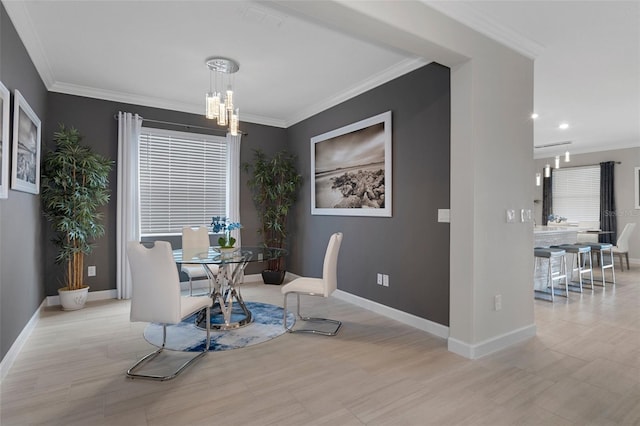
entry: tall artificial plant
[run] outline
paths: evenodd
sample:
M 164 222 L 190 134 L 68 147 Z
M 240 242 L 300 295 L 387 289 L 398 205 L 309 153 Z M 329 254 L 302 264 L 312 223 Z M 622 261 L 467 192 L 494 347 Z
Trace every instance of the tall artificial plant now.
M 105 230 L 102 223 L 103 215 L 98 209 L 108 203 L 110 196 L 108 175 L 113 166 L 113 162 L 100 155 L 93 152 L 89 147 L 81 145 L 82 136 L 76 128 L 66 128 L 62 123 L 58 131 L 54 133 L 55 150 L 49 152 L 44 156 L 41 173 L 41 197 L 44 215 L 51 224 L 56 236 L 53 241 L 59 249 L 56 259 L 57 264 L 66 262 L 66 270 L 64 288 L 70 290 L 84 288 L 83 270 L 84 266 L 84 256 L 92 251 L 94 240 L 104 234 Z
M 250 174 L 247 184 L 253 193 L 253 198 L 260 220 L 260 227 L 259 232 L 263 238 L 263 242 L 267 247 L 285 248 L 288 234 L 287 221 L 289 212 L 296 200 L 297 192 L 303 178 L 296 170 L 296 157 L 285 150 L 277 152 L 271 158 L 258 148 L 254 152 L 254 160 L 250 163 L 244 163 L 242 168 Z M 268 261 L 267 269 L 273 271 L 284 271 L 284 257 Z

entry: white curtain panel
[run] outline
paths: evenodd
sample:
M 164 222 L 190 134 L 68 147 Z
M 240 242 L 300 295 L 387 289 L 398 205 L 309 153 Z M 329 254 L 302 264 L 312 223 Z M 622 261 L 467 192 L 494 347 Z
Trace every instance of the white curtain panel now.
M 117 299 L 130 299 L 132 294 L 132 282 L 130 268 L 127 258 L 126 247 L 128 241 L 140 241 L 138 181 L 139 139 L 143 119 L 137 114 L 118 112 L 118 152 L 117 175 L 118 182 L 117 187 L 117 283 Z
M 240 216 L 240 157 L 241 135 L 233 136 L 228 132 L 226 137 L 227 143 L 227 181 L 226 200 L 227 210 L 226 215 L 230 221 L 241 223 Z M 231 231 L 231 235 L 236 239 L 236 247 L 241 247 L 241 233 L 239 229 Z M 240 275 L 237 282 L 242 283 L 244 279 L 244 272 Z M 231 264 L 231 274 L 237 266 L 237 264 Z
M 237 222 L 241 223 L 240 216 L 240 159 L 241 133 L 233 137 L 229 132 L 226 137 L 228 146 L 227 153 L 227 198 L 226 202 L 227 206 L 227 217 L 233 222 Z M 231 235 L 236 238 L 237 246 L 241 246 L 241 235 L 240 230 L 234 230 Z

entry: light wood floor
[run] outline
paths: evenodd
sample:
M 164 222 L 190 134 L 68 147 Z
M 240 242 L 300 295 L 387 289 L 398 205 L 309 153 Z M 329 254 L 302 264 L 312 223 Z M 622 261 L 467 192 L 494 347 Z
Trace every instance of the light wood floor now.
M 446 341 L 334 298 L 313 306 L 312 312 L 344 321 L 338 337 L 287 334 L 265 343 L 243 349 L 212 353 L 174 380 L 165 383 L 126 379 L 123 372 L 152 347 L 143 340 L 144 323 L 129 323 L 129 302 L 113 300 L 89 303 L 82 311 L 62 312 L 55 308 L 47 309 L 1 386 L 0 425 L 13 425 L 449 425 L 640 425 L 640 267 L 617 273 L 617 287 L 598 288 L 580 295 L 572 293 L 569 302 L 534 301 L 538 336 L 518 345 L 473 362 L 447 351 Z M 248 283 L 242 292 L 245 299 L 281 304 L 279 287 Z

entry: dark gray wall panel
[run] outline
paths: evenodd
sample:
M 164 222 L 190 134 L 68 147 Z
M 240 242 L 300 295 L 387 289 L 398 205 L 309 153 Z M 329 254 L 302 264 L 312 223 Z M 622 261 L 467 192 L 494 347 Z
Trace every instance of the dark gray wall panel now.
M 84 137 L 83 141 L 97 152 L 117 161 L 117 122 L 113 117 L 120 111 L 140 114 L 143 118 L 201 126 L 214 127 L 203 116 L 179 112 L 56 93 L 50 93 L 48 108 L 50 119 L 42 138 L 48 146 L 52 147 L 53 132 L 57 129 L 58 123 L 76 127 Z M 98 241 L 95 250 L 85 260 L 86 265 L 97 265 L 97 277 L 87 278 L 87 282 L 91 287 L 91 291 L 116 289 L 116 204 L 117 172 L 115 166 L 110 177 L 111 201 L 104 210 L 107 234 Z M 240 128 L 249 135 L 242 137 L 241 154 L 241 162 L 250 159 L 254 148 L 261 147 L 268 152 L 286 147 L 285 129 L 248 123 L 241 123 Z M 241 177 L 241 207 L 243 228 L 242 232 L 243 244 L 247 245 L 257 243 L 257 222 L 255 218 L 255 209 L 249 192 L 244 184 L 246 177 L 243 173 Z M 48 275 L 62 277 L 62 267 L 54 264 L 56 249 L 49 242 L 46 246 L 46 256 L 45 267 Z M 57 294 L 58 285 L 54 282 L 48 281 L 46 289 L 47 295 Z M 263 264 L 255 264 L 247 268 L 247 274 L 258 273 L 262 270 Z M 165 126 L 161 127 L 182 131 L 189 131 L 183 127 Z M 144 123 L 152 127 L 160 127 L 154 123 Z M 175 239 L 171 242 L 177 245 L 179 238 Z M 202 132 L 199 128 L 191 131 Z
M 44 284 L 42 254 L 42 216 L 40 210 L 40 199 L 38 195 L 13 190 L 9 190 L 8 199 L 0 200 L 0 353 L 3 358 L 44 299 Z M 3 5 L 0 5 L 0 79 L 11 93 L 10 140 L 13 136 L 13 102 L 15 90 L 19 90 L 41 121 L 43 129 L 47 122 L 46 109 L 47 91 L 9 18 Z M 2 155 L 12 155 L 10 151 Z
M 437 222 L 437 208 L 449 208 L 450 140 L 450 73 L 448 68 L 437 64 L 430 64 L 310 118 L 288 129 L 288 142 L 290 149 L 298 155 L 304 182 L 292 222 L 291 252 L 289 270 L 301 275 L 320 276 L 322 272 L 322 261 L 329 236 L 332 232 L 341 231 L 344 235 L 339 261 L 338 276 L 338 289 L 444 325 L 449 325 L 449 224 Z M 393 144 L 393 217 L 388 218 L 311 215 L 310 200 L 310 138 L 380 113 L 392 110 Z M 376 273 L 390 274 L 389 288 L 376 285 Z

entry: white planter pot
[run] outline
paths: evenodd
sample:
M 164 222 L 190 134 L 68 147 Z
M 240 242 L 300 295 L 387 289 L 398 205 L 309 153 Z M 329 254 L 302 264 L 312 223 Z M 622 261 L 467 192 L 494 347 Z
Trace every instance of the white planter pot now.
M 61 305 L 63 310 L 68 311 L 82 309 L 86 302 L 88 294 L 89 286 L 82 287 L 84 288 L 73 290 L 67 290 L 63 288 L 59 289 L 58 290 Z

